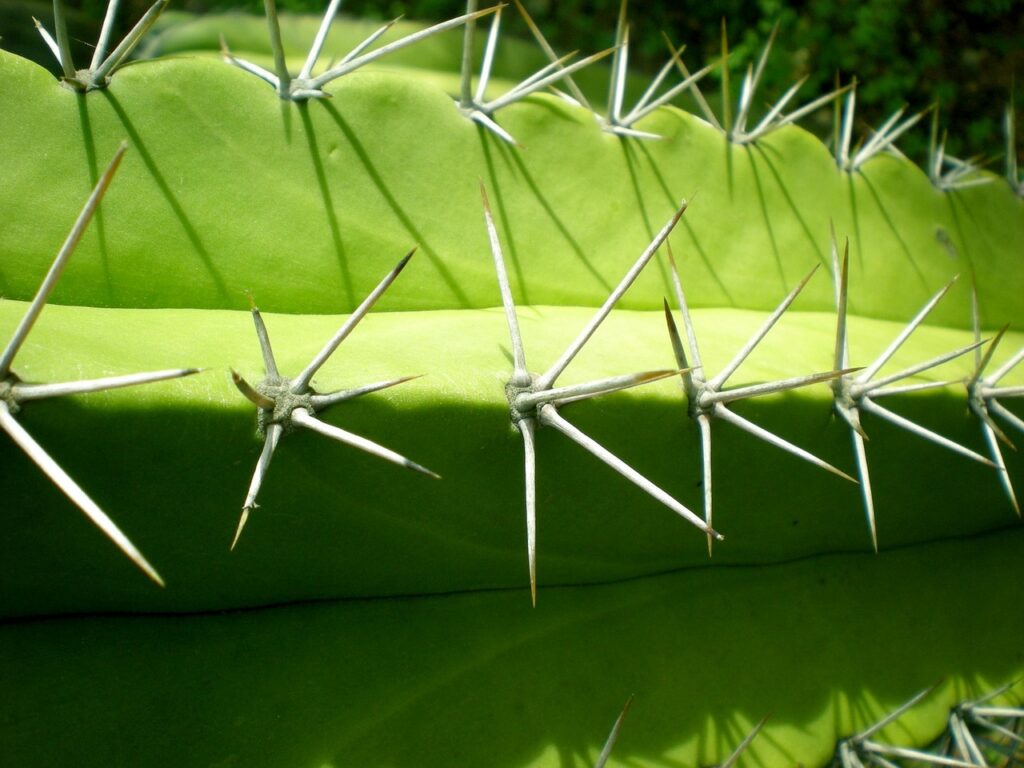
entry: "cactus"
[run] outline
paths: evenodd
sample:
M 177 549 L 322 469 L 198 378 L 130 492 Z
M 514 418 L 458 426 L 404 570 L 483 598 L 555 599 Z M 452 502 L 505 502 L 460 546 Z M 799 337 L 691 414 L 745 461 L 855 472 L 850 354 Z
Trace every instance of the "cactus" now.
M 736 110 L 713 111 L 678 47 L 633 110 L 625 110 L 628 28 L 623 5 L 606 112 L 596 113 L 572 66 L 535 31 L 542 63 L 517 86 L 490 77 L 474 92 L 470 54 L 447 79 L 408 68 L 316 69 L 322 34 L 307 55 L 271 24 L 273 64 L 256 52 L 166 57 L 82 75 L 55 41 L 64 79 L 0 50 L 0 152 L 7 162 L 0 198 L 0 417 L 5 579 L 0 590 L 0 751 L 15 765 L 670 765 L 1020 765 L 1024 561 L 1018 495 L 1024 462 L 1011 447 L 1021 432 L 1024 204 L 1012 155 L 1005 180 L 946 154 L 936 126 L 926 173 L 893 150 L 899 133 L 921 119 L 898 114 L 856 146 L 852 84 L 807 105 L 837 104 L 837 134 L 831 150 L 796 124 L 795 87 L 754 121 L 760 65 L 748 72 Z M 472 53 L 475 2 L 449 44 Z M 704 112 L 698 117 L 655 101 L 687 91 Z

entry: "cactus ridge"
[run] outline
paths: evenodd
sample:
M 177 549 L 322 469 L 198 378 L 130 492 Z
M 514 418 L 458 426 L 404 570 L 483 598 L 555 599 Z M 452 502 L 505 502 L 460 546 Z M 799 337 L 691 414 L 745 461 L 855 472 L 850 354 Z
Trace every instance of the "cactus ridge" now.
M 13 329 L 0 358 L 0 427 L 17 445 L 0 444 L 10 580 L 0 590 L 0 633 L 0 649 L 22 662 L 0 671 L 12 702 L 1 704 L 0 752 L 46 762 L 61 744 L 36 746 L 32 702 L 68 685 L 54 712 L 75 745 L 106 765 L 153 755 L 153 712 L 131 699 L 162 687 L 204 722 L 191 760 L 342 764 L 595 764 L 617 759 L 639 764 L 833 764 L 837 768 L 1017 765 L 1024 712 L 1010 694 L 1020 670 L 1020 511 L 1012 482 L 1023 466 L 1006 429 L 1024 431 L 1024 421 L 1004 404 L 1024 394 L 1019 377 L 1023 223 L 1017 167 L 1007 153 L 1008 190 L 975 159 L 950 158 L 933 115 L 931 153 L 922 174 L 894 146 L 925 114 L 900 111 L 852 148 L 856 82 L 787 112 L 801 80 L 748 128 L 776 29 L 743 80 L 733 118 L 726 30 L 722 25 L 723 115 L 713 116 L 696 83 L 713 67 L 689 72 L 677 47 L 631 110 L 625 107 L 630 32 L 622 0 L 614 49 L 573 62 L 555 52 L 517 1 L 548 65 L 491 98 L 503 6 L 476 11 L 370 50 L 393 25 L 376 30 L 341 61 L 318 68 L 340 0 L 331 0 L 299 74 L 292 77 L 273 0 L 266 1 L 273 70 L 223 49 L 226 60 L 158 61 L 112 74 L 149 21 L 107 57 L 113 0 L 91 69 L 73 70 L 58 0 L 55 51 L 65 70 L 61 88 L 35 67 L 0 52 L 9 87 L 0 94 L 0 152 L 11 155 L 11 181 L 0 194 L 14 225 L 0 236 L 1 329 Z M 356 67 L 465 23 L 457 96 L 410 76 Z M 165 581 L 72 477 L 101 475 L 106 501 L 169 578 L 163 591 L 125 575 L 122 553 L 156 584 Z M 53 541 L 53 483 L 121 549 L 109 552 L 73 530 Z M 572 76 L 611 53 L 608 113 L 598 116 Z M 585 719 L 632 689 L 645 709 L 623 726 L 631 695 L 600 750 Z M 59 216 L 87 178 L 94 190 L 37 290 Z M 834 99 L 838 115 L 833 153 L 791 123 Z M 717 527 L 730 535 L 712 567 L 711 423 L 717 417 L 760 440 L 715 433 Z M 646 492 L 626 491 L 547 432 L 559 432 Z M 235 553 L 225 546 L 243 481 L 249 483 L 231 550 L 261 497 L 265 510 Z M 47 163 L 12 152 L 14 122 L 34 128 Z M 49 613 L 200 612 L 175 624 L 155 615 L 34 620 Z M 494 13 L 476 89 L 472 87 L 475 21 Z M 405 454 L 444 471 L 445 482 L 418 485 L 375 459 L 440 477 Z M 537 605 L 537 506 L 545 507 L 543 604 Z M 816 469 L 842 477 L 849 432 L 861 496 Z M 285 709 L 286 748 L 252 737 Z M 360 449 L 341 462 L 302 432 L 313 432 Z M 685 90 L 696 99 L 708 122 L 662 105 Z M 522 594 L 522 502 L 524 485 L 531 613 Z M 124 374 L 188 352 L 197 367 Z M 704 500 L 703 519 L 684 505 L 688 482 Z M 871 414 L 873 478 L 868 475 L 864 413 Z M 99 711 L 67 716 L 86 690 Z M 526 351 L 555 363 L 539 374 L 528 368 Z M 95 159 L 116 141 L 120 147 L 102 174 Z M 59 438 L 66 471 L 41 446 Z M 108 755 L 113 721 L 129 735 Z M 872 482 L 892 514 L 875 517 Z M 49 479 L 18 468 L 22 450 Z M 621 255 L 646 246 L 622 277 Z M 345 429 L 326 410 L 346 401 Z M 70 364 L 112 375 L 64 375 Z M 831 261 L 831 286 L 810 278 Z M 875 553 L 864 551 L 862 503 Z M 246 606 L 266 610 L 220 616 L 210 612 Z M 726 386 L 741 366 L 752 383 Z M 495 306 L 488 245 L 502 301 Z M 417 244 L 396 266 L 388 253 Z M 75 249 L 74 273 L 55 285 Z M 919 438 L 950 449 L 933 457 Z M 237 457 L 245 440 L 257 466 Z M 679 419 L 680 382 L 690 419 Z M 282 436 L 291 440 L 267 474 Z M 264 368 L 257 377 L 253 325 Z M 942 673 L 951 684 L 919 689 Z M 661 503 L 678 515 L 644 514 Z M 309 339 L 330 339 L 310 357 Z M 907 724 L 907 739 L 882 738 Z M 836 230 L 850 235 L 840 258 Z M 682 80 L 656 96 L 674 71 Z

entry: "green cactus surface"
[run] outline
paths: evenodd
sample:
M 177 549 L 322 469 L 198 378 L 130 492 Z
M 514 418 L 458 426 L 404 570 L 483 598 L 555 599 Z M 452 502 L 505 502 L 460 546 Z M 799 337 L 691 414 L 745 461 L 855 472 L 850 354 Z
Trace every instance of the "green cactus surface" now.
M 247 72 L 192 49 L 209 44 L 211 21 L 166 23 L 148 59 L 117 70 L 105 87 L 77 93 L 36 64 L 0 51 L 0 428 L 0 502 L 6 530 L 0 541 L 0 762 L 18 766 L 594 766 L 622 704 L 633 695 L 607 766 L 724 765 L 758 721 L 770 717 L 739 757 L 739 766 L 912 765 L 1021 765 L 1019 704 L 1024 666 L 1024 541 L 1014 487 L 1024 487 L 1020 399 L 1024 383 L 1024 206 L 1017 186 L 983 170 L 976 186 L 944 190 L 906 158 L 889 151 L 847 171 L 819 139 L 794 124 L 741 144 L 689 112 L 663 106 L 636 125 L 658 141 L 612 135 L 585 109 L 553 94 L 535 94 L 490 116 L 516 140 L 512 145 L 458 109 L 456 91 L 461 29 L 409 48 L 398 66 L 368 66 L 328 84 L 329 98 L 290 102 Z M 110 185 L 40 315 L 6 370 L 3 356 L 94 185 Z M 143 554 L 147 568 L 109 540 L 29 458 L 28 439 L 50 455 Z M 31 402 L 32 386 L 140 373 L 168 372 L 159 382 Z M 555 383 L 544 377 L 646 251 L 655 254 Z M 622 392 L 529 402 L 536 392 L 651 371 Z M 969 704 L 995 691 L 1000 733 L 971 753 L 962 721 L 988 728 Z M 536 555 L 524 486 L 524 446 L 536 456 Z M 818 374 L 812 385 L 743 398 L 741 387 Z M 284 31 L 295 70 L 316 24 L 302 20 Z M 644 476 L 629 482 L 570 430 L 577 429 Z M 715 378 L 772 317 L 778 321 L 724 383 Z M 341 326 L 343 339 L 303 388 L 300 375 Z M 238 29 L 231 51 L 273 68 L 268 49 L 246 52 L 247 29 Z M 503 75 L 523 77 L 546 62 L 538 49 L 528 67 L 509 52 Z M 315 398 L 379 383 L 377 390 L 327 407 Z M 903 389 L 859 399 L 868 378 Z M 350 25 L 331 40 L 350 47 L 366 33 Z M 666 507 L 644 483 L 653 483 L 691 516 Z M 505 305 L 495 266 L 504 263 L 510 286 Z M 901 716 L 878 733 L 864 731 L 897 710 Z M 513 302 L 523 345 L 509 335 Z M 686 392 L 711 381 L 698 403 Z

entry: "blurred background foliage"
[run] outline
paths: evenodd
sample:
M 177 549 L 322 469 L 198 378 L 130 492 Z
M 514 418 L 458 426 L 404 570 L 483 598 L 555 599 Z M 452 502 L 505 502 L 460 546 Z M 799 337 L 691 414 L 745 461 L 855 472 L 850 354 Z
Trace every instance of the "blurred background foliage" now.
M 937 102 L 941 105 L 940 126 L 949 132 L 947 151 L 961 157 L 982 155 L 996 173 L 1004 168 L 1004 112 L 1024 63 L 1024 0 L 752 0 L 721 0 L 717 2 L 634 1 L 629 6 L 631 71 L 653 73 L 668 57 L 663 31 L 677 44 L 687 44 L 684 58 L 692 70 L 720 58 L 720 24 L 724 18 L 729 31 L 733 100 L 746 65 L 756 59 L 775 22 L 779 24 L 779 35 L 758 95 L 764 101 L 777 99 L 798 77 L 809 76 L 797 99 L 805 101 L 832 88 L 837 74 L 844 84 L 857 76 L 858 130 L 878 125 L 903 104 L 916 111 Z M 522 0 L 556 50 L 588 53 L 612 45 L 620 0 Z M 0 45 L 55 69 L 49 52 L 41 47 L 30 17 L 52 20 L 51 4 L 42 0 L 0 0 Z M 435 21 L 465 12 L 463 0 L 345 0 L 343 13 L 384 20 L 403 15 L 408 19 Z M 107 0 L 66 0 L 74 38 L 95 41 Z M 172 0 L 170 8 L 195 13 L 235 9 L 255 14 L 262 13 L 263 0 Z M 926 121 L 900 141 L 900 149 L 921 163 L 927 154 L 929 133 Z M 828 141 L 832 133 L 832 110 L 823 109 L 800 124 Z M 119 23 L 125 31 L 144 11 L 151 0 L 123 0 Z M 322 13 L 328 0 L 277 0 L 281 11 Z M 529 40 L 528 30 L 511 7 L 502 26 L 510 34 Z M 716 105 L 721 73 L 716 69 L 701 86 Z M 1024 125 L 1018 108 L 1017 125 Z

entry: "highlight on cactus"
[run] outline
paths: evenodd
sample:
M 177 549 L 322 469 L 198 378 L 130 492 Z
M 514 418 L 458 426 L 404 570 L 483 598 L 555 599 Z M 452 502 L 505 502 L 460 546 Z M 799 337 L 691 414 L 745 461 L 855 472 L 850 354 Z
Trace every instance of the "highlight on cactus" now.
M 3 582 L 0 586 L 0 763 L 22 766 L 598 766 L 1006 767 L 1024 765 L 1024 542 L 1019 501 L 1024 425 L 1024 217 L 1012 95 L 998 152 L 961 152 L 949 109 L 876 113 L 853 71 L 792 107 L 814 78 L 772 79 L 772 63 L 786 45 L 788 16 L 730 43 L 723 20 L 706 62 L 680 29 L 651 33 L 642 4 L 611 8 L 603 41 L 577 57 L 531 3 L 459 6 L 446 21 L 369 23 L 343 17 L 340 0 L 307 19 L 264 2 L 265 18 L 170 13 L 157 1 L 116 45 L 119 0 L 110 0 L 89 68 L 76 68 L 65 7 L 54 0 L 53 35 L 36 22 L 58 71 L 0 49 L 0 152 L 7 163 L 0 201 L 0 432 Z

